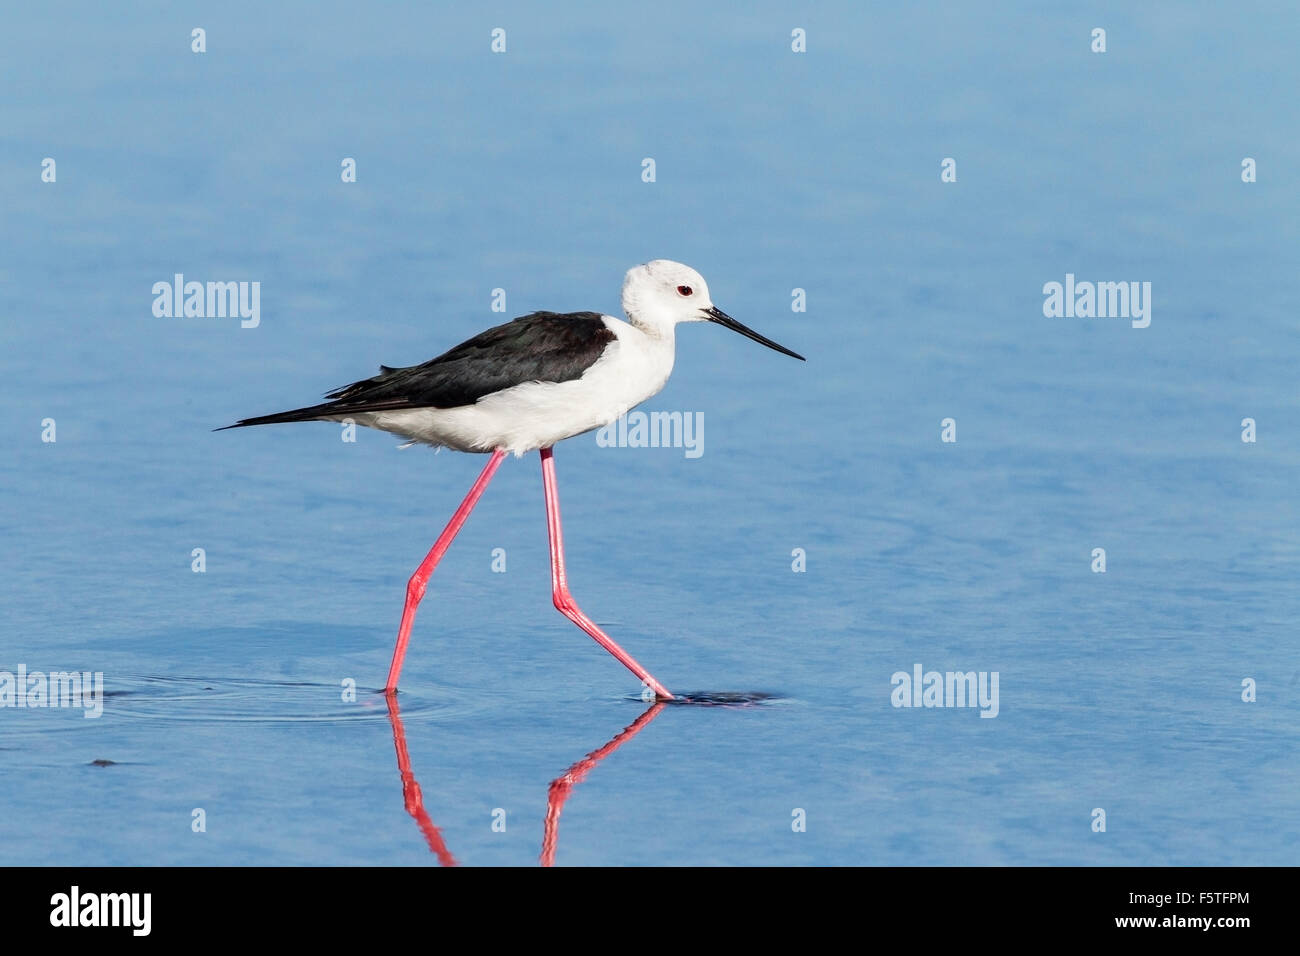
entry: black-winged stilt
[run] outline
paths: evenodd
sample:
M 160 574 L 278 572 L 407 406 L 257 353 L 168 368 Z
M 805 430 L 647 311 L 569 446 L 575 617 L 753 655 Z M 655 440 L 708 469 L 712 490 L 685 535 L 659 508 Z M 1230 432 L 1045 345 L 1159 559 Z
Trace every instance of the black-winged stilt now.
M 637 676 L 661 700 L 674 695 L 582 612 L 570 593 L 565 572 L 562 533 L 552 447 L 557 442 L 607 425 L 662 390 L 674 364 L 676 324 L 710 320 L 796 359 L 803 357 L 751 330 L 713 305 L 704 279 L 691 267 L 669 260 L 655 260 L 628 270 L 623 284 L 622 303 L 628 321 L 593 312 L 566 313 L 535 312 L 483 332 L 423 365 L 400 368 L 382 367 L 379 375 L 328 393 L 326 403 L 244 420 L 226 428 L 287 422 L 347 420 L 400 435 L 412 442 L 470 452 L 491 453 L 487 464 L 408 583 L 405 603 L 385 691 L 395 693 L 417 607 L 433 572 L 506 455 L 540 450 L 551 555 L 553 599 L 556 607 Z

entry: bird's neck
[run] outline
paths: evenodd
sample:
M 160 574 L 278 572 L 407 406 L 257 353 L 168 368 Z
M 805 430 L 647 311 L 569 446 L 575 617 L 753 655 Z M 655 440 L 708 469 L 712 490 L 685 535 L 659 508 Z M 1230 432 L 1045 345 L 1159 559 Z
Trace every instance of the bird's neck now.
M 627 312 L 627 319 L 628 323 L 649 338 L 664 344 L 669 348 L 673 348 L 675 341 L 675 321 L 656 320 L 655 316 L 637 312 Z

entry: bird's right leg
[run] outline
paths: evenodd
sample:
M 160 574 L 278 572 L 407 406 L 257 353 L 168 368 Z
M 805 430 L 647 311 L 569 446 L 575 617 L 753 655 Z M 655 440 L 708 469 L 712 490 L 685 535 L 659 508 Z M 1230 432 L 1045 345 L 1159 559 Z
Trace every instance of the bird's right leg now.
M 405 603 L 397 640 L 384 691 L 389 694 L 395 693 L 417 608 L 426 591 L 431 575 L 485 490 L 507 453 L 504 449 L 497 449 L 493 453 L 467 495 L 455 512 L 427 555 L 408 581 Z
M 661 683 L 596 625 L 580 608 L 570 593 L 564 559 L 563 538 L 552 447 L 540 448 L 551 555 L 553 601 L 557 609 L 584 631 L 641 680 L 654 694 L 657 699 L 672 700 L 674 695 Z

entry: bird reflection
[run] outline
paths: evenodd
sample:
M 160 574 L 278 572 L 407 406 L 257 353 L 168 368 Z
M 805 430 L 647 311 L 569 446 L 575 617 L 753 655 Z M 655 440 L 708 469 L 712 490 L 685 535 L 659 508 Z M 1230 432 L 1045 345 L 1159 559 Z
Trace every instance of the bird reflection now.
M 540 861 L 543 866 L 553 866 L 558 844 L 558 828 L 561 811 L 574 787 L 581 783 L 597 764 L 639 733 L 654 720 L 666 705 L 665 701 L 656 701 L 634 721 L 601 747 L 578 760 L 549 785 L 546 816 Z M 416 822 L 431 850 L 443 866 L 456 866 L 457 862 L 444 841 L 440 831 L 424 808 L 422 792 L 411 768 L 407 744 L 396 695 L 386 694 L 386 700 L 402 784 L 405 808 Z
M 640 732 L 655 718 L 667 704 L 661 700 L 654 703 L 631 724 L 600 748 L 590 753 L 569 767 L 562 775 L 550 783 L 542 849 L 540 860 L 542 866 L 553 866 L 558 842 L 558 828 L 561 811 L 573 788 L 584 780 L 588 773 L 602 760 Z
M 388 711 L 402 784 L 404 802 L 407 812 L 414 818 L 431 850 L 443 866 L 454 866 L 458 863 L 447 847 L 439 829 L 433 822 L 423 805 L 422 791 L 412 772 L 404 728 L 401 720 L 396 694 L 387 694 L 386 698 Z

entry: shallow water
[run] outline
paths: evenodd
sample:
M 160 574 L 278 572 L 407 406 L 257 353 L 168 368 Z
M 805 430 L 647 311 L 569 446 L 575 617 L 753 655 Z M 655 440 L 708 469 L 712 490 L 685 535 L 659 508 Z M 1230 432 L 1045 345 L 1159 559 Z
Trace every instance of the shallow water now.
M 4 453 L 0 458 L 0 669 L 103 671 L 103 716 L 87 720 L 80 709 L 0 708 L 0 862 L 116 864 L 1034 864 L 1294 864 L 1300 839 L 1297 775 L 1297 365 L 1296 20 L 1247 3 L 1226 20 L 1192 5 L 962 8 L 752 5 L 744 20 L 675 2 L 617 12 L 595 4 L 561 15 L 524 5 L 400 13 L 234 3 L 190 21 L 160 9 L 15 9 L 0 44 L 8 70 L 0 106 L 0 264 Z M 635 680 L 552 609 L 537 457 L 507 461 L 435 576 L 417 621 L 396 711 L 380 696 L 406 581 L 484 460 L 396 448 L 392 437 L 320 424 L 211 434 L 239 417 L 293 407 L 386 364 L 415 364 L 497 321 L 490 294 L 506 288 L 509 316 L 540 308 L 616 310 L 623 270 L 658 255 L 697 265 L 722 309 L 810 358 L 802 365 L 714 327 L 683 328 L 673 380 L 645 409 L 704 414 L 703 455 L 680 448 L 606 448 L 584 435 L 556 449 L 572 589 L 585 610 L 674 691 L 772 694 L 752 705 L 658 706 L 641 702 Z M 261 321 L 154 318 L 151 286 L 174 275 L 261 282 Z M 1151 281 L 1152 321 L 1044 318 L 1042 286 L 1065 278 Z M 891 675 L 924 670 L 998 672 L 998 710 L 892 707 Z M 189 53 L 190 27 L 207 28 L 208 53 Z M 1096 25 L 1108 27 L 1109 53 L 1087 51 Z M 508 29 L 508 53 L 487 52 L 496 25 Z M 1259 182 L 1240 182 L 1242 156 L 1258 159 Z M 807 28 L 809 53 L 789 52 L 793 27 Z M 57 184 L 38 181 L 43 156 L 57 159 Z M 358 182 L 338 181 L 343 156 L 357 158 Z M 945 156 L 958 159 L 958 182 L 938 182 Z M 1239 440 L 1244 417 L 1257 420 L 1258 442 Z M 807 313 L 790 311 L 793 288 L 807 290 Z M 952 417 L 958 442 L 940 442 L 940 420 Z

